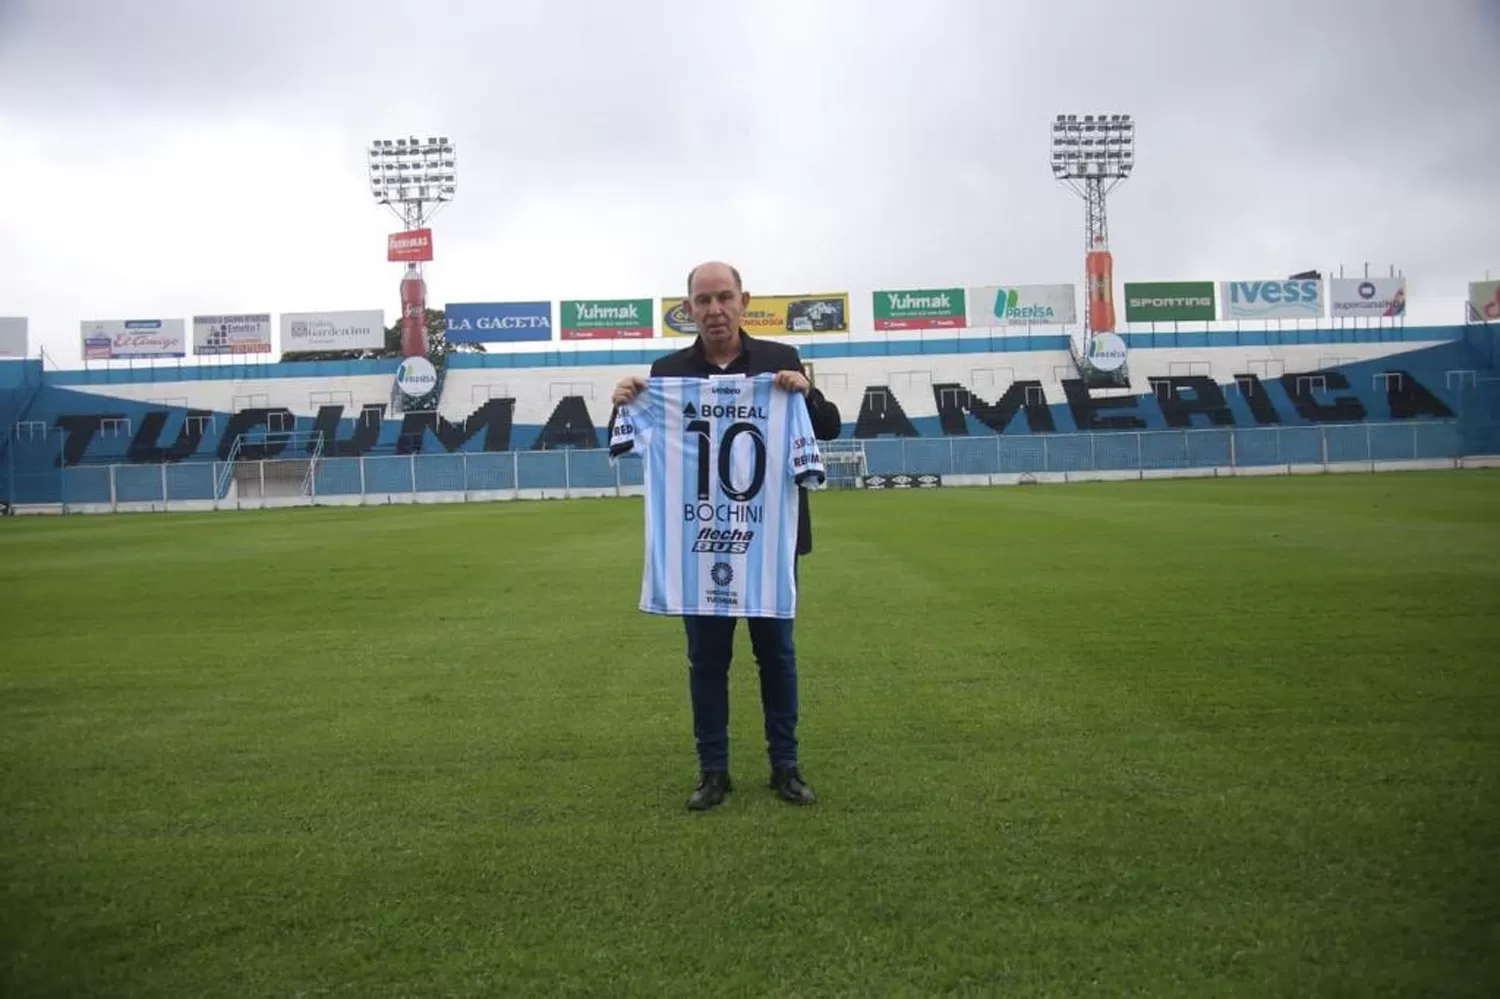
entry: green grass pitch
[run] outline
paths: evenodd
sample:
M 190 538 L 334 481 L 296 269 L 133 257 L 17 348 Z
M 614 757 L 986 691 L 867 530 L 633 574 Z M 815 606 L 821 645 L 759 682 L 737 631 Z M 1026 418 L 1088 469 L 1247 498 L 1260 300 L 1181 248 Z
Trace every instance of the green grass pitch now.
M 0 988 L 5 996 L 890 995 L 1493 995 L 1500 980 L 1500 473 L 1458 472 L 821 494 L 814 498 L 816 552 L 801 567 L 802 762 L 822 802 L 811 810 L 782 805 L 768 788 L 754 666 L 742 627 L 733 677 L 734 796 L 712 814 L 684 810 L 695 777 L 681 623 L 639 614 L 640 500 L 6 520 L 0 524 Z

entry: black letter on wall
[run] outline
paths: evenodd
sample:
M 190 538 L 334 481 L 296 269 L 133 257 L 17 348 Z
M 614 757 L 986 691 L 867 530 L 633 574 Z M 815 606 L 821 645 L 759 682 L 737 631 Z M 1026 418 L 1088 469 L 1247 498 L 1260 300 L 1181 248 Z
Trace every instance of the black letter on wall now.
M 1134 396 L 1094 398 L 1087 389 L 1081 379 L 1063 380 L 1063 386 L 1074 421 L 1079 431 L 1143 429 L 1146 425 L 1144 419 L 1137 415 L 1100 416 L 1100 411 L 1112 409 L 1136 409 L 1137 401 Z
M 1206 416 L 1211 426 L 1234 426 L 1234 418 L 1221 389 L 1209 376 L 1173 376 L 1162 378 L 1151 378 L 1149 381 L 1168 426 L 1179 429 L 1192 427 L 1194 413 Z M 1186 398 L 1180 394 L 1183 389 L 1191 390 L 1192 395 Z M 1166 393 L 1161 390 L 1163 385 L 1167 386 Z
M 454 424 L 432 412 L 408 413 L 403 420 L 397 448 L 398 454 L 420 453 L 426 432 L 431 431 L 449 454 L 457 451 L 481 429 L 485 430 L 483 450 L 487 452 L 501 452 L 509 450 L 515 400 L 508 398 L 492 398 L 461 423 Z
M 597 431 L 593 424 L 584 399 L 580 396 L 567 396 L 561 400 L 542 429 L 532 447 L 533 450 L 552 450 L 571 447 L 593 449 L 600 447 Z
M 1393 419 L 1411 419 L 1423 415 L 1450 419 L 1455 415 L 1450 408 L 1406 371 L 1382 372 L 1388 376 L 1385 381 L 1387 397 Z
M 101 429 L 105 420 L 125 420 L 124 414 L 83 414 L 58 416 L 55 425 L 66 433 L 61 455 L 56 461 L 57 466 L 74 466 L 80 463 L 89 445 Z
M 343 409 L 341 405 L 326 405 L 319 408 L 314 429 L 323 436 L 324 456 L 334 458 L 362 457 L 377 444 L 381 430 L 385 408 L 384 404 L 364 404 L 353 435 L 347 440 L 338 440 L 339 425 Z M 309 452 L 316 446 L 316 439 L 307 444 Z
M 160 436 L 170 416 L 169 412 L 155 411 L 147 413 L 126 454 L 127 461 L 137 463 L 180 462 L 193 455 L 201 445 L 204 435 L 205 418 L 212 415 L 212 411 L 195 409 L 188 412 L 171 449 L 160 448 Z
M 964 413 L 969 413 L 986 426 L 998 434 L 1003 434 L 1018 412 L 1024 409 L 1031 432 L 1054 432 L 1055 425 L 1050 409 L 1045 402 L 1031 402 L 1027 400 L 1028 388 L 1034 387 L 1040 391 L 1041 383 L 1037 381 L 1014 382 L 996 403 L 990 404 L 955 382 L 933 386 L 942 433 L 948 436 L 960 436 L 968 434 Z
M 1337 396 L 1329 406 L 1316 401 L 1313 379 L 1322 378 L 1328 390 L 1346 390 L 1350 387 L 1347 379 L 1337 370 L 1304 374 L 1287 373 L 1280 377 L 1283 387 L 1293 402 L 1299 415 L 1312 422 L 1324 423 L 1357 422 L 1365 419 L 1367 412 L 1356 396 Z
M 892 434 L 902 437 L 917 437 L 918 433 L 906 415 L 894 393 L 886 387 L 872 386 L 866 388 L 853 436 L 858 439 L 876 438 L 884 434 Z
M 239 411 L 230 418 L 229 423 L 219 441 L 218 456 L 220 460 L 228 460 L 230 451 L 236 439 L 257 427 L 268 426 L 272 414 L 281 414 L 280 424 L 284 427 L 295 427 L 295 419 L 290 410 L 283 408 L 254 408 Z M 277 456 L 286 448 L 288 442 L 283 431 L 268 431 L 264 436 L 264 442 L 246 443 L 240 447 L 236 460 L 251 461 L 263 460 Z
M 1257 375 L 1250 374 L 1240 374 L 1235 376 L 1241 395 L 1246 401 L 1253 417 L 1257 424 L 1263 426 L 1277 425 L 1281 423 L 1280 417 L 1264 385 Z

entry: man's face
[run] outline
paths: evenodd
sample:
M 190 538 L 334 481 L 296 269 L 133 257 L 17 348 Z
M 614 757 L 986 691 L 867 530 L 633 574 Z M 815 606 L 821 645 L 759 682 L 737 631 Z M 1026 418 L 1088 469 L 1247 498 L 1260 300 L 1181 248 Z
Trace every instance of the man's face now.
M 706 265 L 695 271 L 688 300 L 689 310 L 706 346 L 721 347 L 733 342 L 738 335 L 741 317 L 748 303 L 749 294 L 737 288 L 733 274 L 727 267 L 720 265 Z

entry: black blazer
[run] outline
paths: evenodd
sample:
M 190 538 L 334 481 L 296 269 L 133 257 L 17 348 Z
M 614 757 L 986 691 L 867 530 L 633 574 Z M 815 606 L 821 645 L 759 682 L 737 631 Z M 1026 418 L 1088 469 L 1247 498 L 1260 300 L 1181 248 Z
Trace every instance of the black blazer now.
M 721 369 L 707 360 L 700 339 L 689 346 L 659 358 L 650 367 L 650 375 L 662 377 L 708 377 L 715 374 L 739 374 L 752 376 L 788 370 L 802 372 L 800 353 L 794 345 L 753 338 L 741 331 L 742 352 L 728 367 Z M 815 437 L 821 440 L 835 440 L 841 433 L 841 415 L 839 409 L 816 388 L 811 388 L 805 398 Z M 812 533 L 807 491 L 799 489 L 797 553 L 804 556 L 812 551 Z

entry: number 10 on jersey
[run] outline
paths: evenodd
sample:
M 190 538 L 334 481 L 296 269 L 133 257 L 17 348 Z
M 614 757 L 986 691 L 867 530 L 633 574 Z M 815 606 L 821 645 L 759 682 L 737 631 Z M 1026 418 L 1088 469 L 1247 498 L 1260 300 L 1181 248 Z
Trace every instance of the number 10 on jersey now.
M 767 459 L 767 446 L 757 425 L 747 422 L 738 422 L 726 427 L 716 445 L 712 438 L 713 426 L 707 420 L 694 420 L 686 424 L 685 434 L 697 437 L 697 496 L 700 501 L 712 502 L 710 475 L 716 464 L 719 487 L 726 496 L 734 501 L 744 503 L 752 501 L 761 491 L 765 483 Z M 752 452 L 752 464 L 750 480 L 742 490 L 735 483 L 732 455 L 733 445 L 741 435 L 749 435 Z

